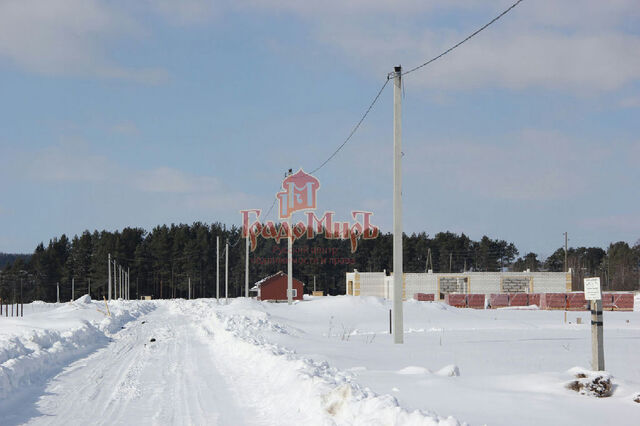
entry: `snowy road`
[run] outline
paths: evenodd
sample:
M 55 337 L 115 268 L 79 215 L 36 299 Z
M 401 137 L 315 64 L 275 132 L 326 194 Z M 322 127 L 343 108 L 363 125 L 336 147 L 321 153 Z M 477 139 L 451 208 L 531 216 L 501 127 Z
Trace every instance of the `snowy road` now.
M 203 424 L 220 424 L 227 425 L 256 424 L 257 414 L 241 406 L 216 368 L 214 351 L 197 326 L 200 319 L 171 309 L 168 305 L 160 305 L 156 310 L 130 323 L 121 331 L 116 334 L 110 344 L 91 355 L 72 364 L 50 382 L 45 393 L 36 403 L 39 416 L 31 418 L 27 423 L 35 425 L 102 424 L 130 424 L 136 419 L 135 423 L 166 425 Z

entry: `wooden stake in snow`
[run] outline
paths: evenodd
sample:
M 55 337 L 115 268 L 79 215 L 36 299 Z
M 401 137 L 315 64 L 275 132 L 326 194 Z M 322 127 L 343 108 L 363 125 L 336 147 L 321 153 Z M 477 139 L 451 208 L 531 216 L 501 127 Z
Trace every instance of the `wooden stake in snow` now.
M 111 317 L 107 301 L 105 297 L 103 295 L 103 297 L 105 304 L 108 316 Z

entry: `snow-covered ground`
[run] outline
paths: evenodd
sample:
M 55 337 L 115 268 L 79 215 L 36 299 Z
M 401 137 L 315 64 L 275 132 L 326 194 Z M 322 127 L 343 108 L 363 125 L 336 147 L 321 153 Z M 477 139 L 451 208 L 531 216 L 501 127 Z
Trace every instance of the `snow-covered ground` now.
M 581 395 L 564 387 L 573 377 L 569 371 L 574 367 L 589 368 L 591 356 L 589 312 L 569 312 L 565 324 L 563 311 L 457 309 L 438 303 L 409 301 L 404 304 L 405 344 L 395 345 L 388 332 L 390 302 L 375 298 L 342 296 L 310 298 L 291 306 L 236 298 L 227 305 L 208 299 L 195 300 L 110 302 L 108 318 L 104 303 L 82 298 L 69 304 L 26 304 L 24 318 L 0 318 L 0 424 L 48 424 L 59 425 L 116 424 L 330 425 L 335 424 L 378 425 L 458 424 L 495 425 L 530 424 L 640 424 L 640 404 L 632 401 L 640 390 L 640 312 L 605 312 L 605 362 L 614 384 L 613 395 L 607 399 Z

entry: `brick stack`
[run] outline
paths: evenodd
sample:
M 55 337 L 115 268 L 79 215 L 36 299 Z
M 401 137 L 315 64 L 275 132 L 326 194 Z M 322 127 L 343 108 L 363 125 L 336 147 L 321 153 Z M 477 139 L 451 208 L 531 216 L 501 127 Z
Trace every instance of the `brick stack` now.
M 566 294 L 566 310 L 573 311 L 578 311 L 590 309 L 588 307 L 588 301 L 586 300 L 583 292 L 574 292 Z
M 541 293 L 540 298 L 540 305 L 539 305 L 541 309 L 547 309 L 564 310 L 566 306 L 566 293 Z
M 435 299 L 434 294 L 419 293 L 415 293 L 414 295 L 414 299 L 418 301 L 434 301 Z
M 475 309 L 484 309 L 485 307 L 485 295 L 483 294 L 468 294 L 467 297 L 467 307 Z
M 613 301 L 613 293 L 602 293 L 602 304 L 603 310 L 609 310 L 607 311 L 613 310 L 614 306 Z
M 613 310 L 622 311 L 633 311 L 634 307 L 634 293 L 613 293 Z
M 529 302 L 528 301 L 528 294 L 526 293 L 511 293 L 513 294 L 509 294 L 509 306 L 515 306 L 513 307 L 522 306 L 528 306 Z
M 540 293 L 531 293 L 529 294 L 528 295 L 528 304 L 531 305 L 536 305 L 540 307 L 540 300 L 541 296 Z
M 445 297 L 445 303 L 452 306 L 460 308 L 466 308 L 467 306 L 467 301 L 466 294 L 446 294 Z
M 489 303 L 491 308 L 493 309 L 505 307 L 509 306 L 509 298 L 508 294 L 500 293 L 502 294 L 491 294 L 490 296 Z

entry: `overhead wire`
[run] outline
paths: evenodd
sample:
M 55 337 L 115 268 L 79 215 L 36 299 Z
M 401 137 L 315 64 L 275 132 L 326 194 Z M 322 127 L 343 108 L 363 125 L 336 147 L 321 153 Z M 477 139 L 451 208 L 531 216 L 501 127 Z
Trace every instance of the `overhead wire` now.
M 341 149 L 347 144 L 356 132 L 364 121 L 380 97 L 382 93 L 390 80 L 388 76 L 384 83 L 375 96 L 372 101 L 369 105 L 365 112 L 357 123 L 352 129 L 348 136 L 328 158 L 321 164 L 310 172 L 312 175 L 323 167 L 336 156 Z
M 444 56 L 459 47 L 466 42 L 487 28 L 500 19 L 512 10 L 517 6 L 524 0 L 518 0 L 508 8 L 501 13 L 490 21 L 472 33 L 464 39 L 451 47 L 447 49 L 438 55 L 419 65 L 407 71 L 402 73 L 402 76 L 409 74 L 428 65 Z
M 520 4 L 523 0 L 518 0 L 494 18 L 462 40 L 436 56 L 419 65 L 404 72 L 400 75 L 403 76 L 412 73 L 432 63 L 446 55 L 462 45 L 499 20 Z M 358 130 L 380 97 L 383 91 L 387 85 L 390 79 L 391 73 L 387 77 L 384 83 L 360 119 L 352 129 L 347 137 L 328 158 L 309 173 L 313 174 L 322 168 L 338 154 L 342 149 L 351 139 Z

